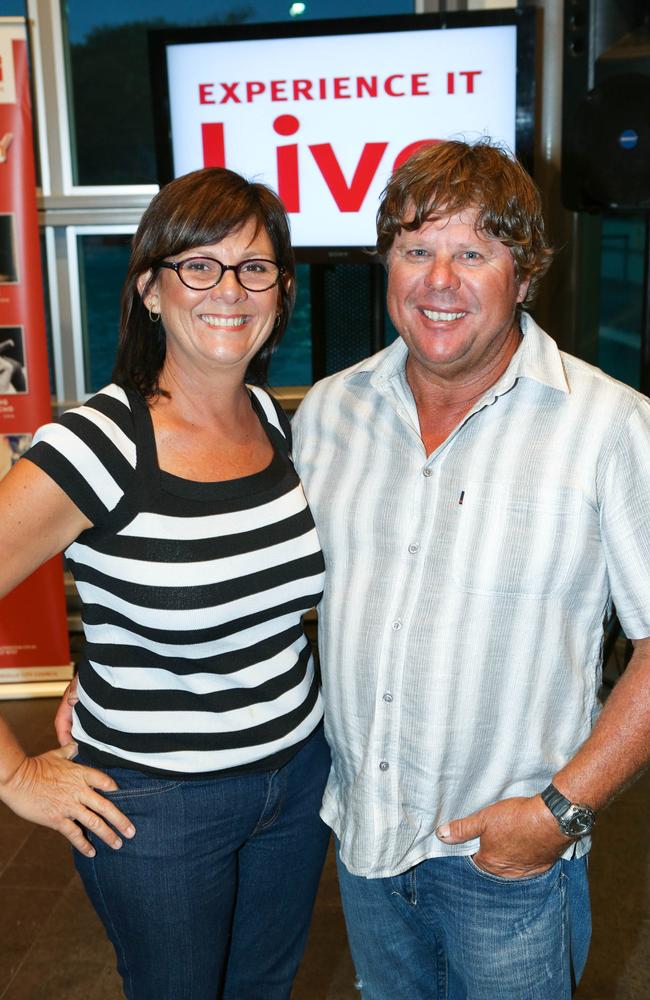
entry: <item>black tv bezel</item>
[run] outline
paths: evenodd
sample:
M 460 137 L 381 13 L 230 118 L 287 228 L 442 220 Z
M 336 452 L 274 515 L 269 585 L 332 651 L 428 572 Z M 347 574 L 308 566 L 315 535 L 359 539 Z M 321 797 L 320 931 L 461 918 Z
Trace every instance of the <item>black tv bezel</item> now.
M 516 85 L 515 153 L 532 174 L 534 170 L 536 92 L 537 8 L 498 10 L 392 15 L 387 16 L 326 19 L 307 21 L 153 29 L 148 32 L 150 74 L 153 105 L 154 135 L 158 182 L 161 186 L 174 178 L 171 125 L 166 53 L 169 47 L 177 44 L 242 41 L 249 40 L 381 33 L 420 30 L 442 30 L 454 28 L 513 26 L 517 27 L 516 60 L 517 71 Z M 296 260 L 301 263 L 331 263 L 368 261 L 369 246 L 294 246 Z

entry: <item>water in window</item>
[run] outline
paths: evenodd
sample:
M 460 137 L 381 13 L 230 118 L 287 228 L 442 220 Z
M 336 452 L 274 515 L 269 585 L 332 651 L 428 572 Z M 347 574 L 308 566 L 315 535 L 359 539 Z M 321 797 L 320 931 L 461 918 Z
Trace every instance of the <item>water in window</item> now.
M 131 239 L 131 234 L 86 234 L 77 237 L 81 303 L 82 307 L 85 375 L 85 389 L 87 393 L 94 393 L 110 382 L 117 349 L 121 291 L 128 265 Z M 297 277 L 298 296 L 293 317 L 278 351 L 272 362 L 269 380 L 272 386 L 304 385 L 311 382 L 311 321 L 307 265 L 299 265 Z

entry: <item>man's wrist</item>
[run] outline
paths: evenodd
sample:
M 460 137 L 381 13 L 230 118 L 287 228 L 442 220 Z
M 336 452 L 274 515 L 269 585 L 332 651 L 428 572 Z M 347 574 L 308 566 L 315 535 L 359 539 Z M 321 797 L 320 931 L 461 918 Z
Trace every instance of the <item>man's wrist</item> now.
M 590 834 L 596 818 L 595 810 L 585 803 L 573 802 L 566 796 L 551 782 L 540 794 L 540 798 L 555 820 L 560 831 L 564 836 L 574 839 Z

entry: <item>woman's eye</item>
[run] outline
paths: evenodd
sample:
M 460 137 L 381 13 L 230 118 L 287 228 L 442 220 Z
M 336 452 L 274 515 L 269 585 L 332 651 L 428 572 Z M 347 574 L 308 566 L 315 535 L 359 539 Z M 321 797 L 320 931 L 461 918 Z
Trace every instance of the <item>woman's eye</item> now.
M 428 255 L 426 250 L 422 248 L 411 248 L 408 252 L 408 256 L 416 258 L 422 258 Z
M 215 270 L 215 264 L 205 259 L 190 259 L 181 263 L 181 268 L 189 272 L 210 272 Z
M 470 260 L 481 260 L 481 255 L 478 251 L 468 250 L 463 253 L 463 258 Z
M 257 273 L 262 274 L 268 272 L 269 268 L 269 264 L 265 261 L 261 260 L 251 260 L 244 263 L 240 268 L 243 273 Z

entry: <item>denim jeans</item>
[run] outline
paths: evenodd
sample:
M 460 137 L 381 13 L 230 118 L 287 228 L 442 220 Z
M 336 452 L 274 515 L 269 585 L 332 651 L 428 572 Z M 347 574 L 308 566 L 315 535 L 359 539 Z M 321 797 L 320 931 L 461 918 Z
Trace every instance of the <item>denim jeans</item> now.
M 94 837 L 95 858 L 89 860 L 75 851 L 75 862 L 87 892 L 115 948 L 125 996 L 133 1000 L 287 1000 L 304 947 L 330 832 L 317 815 L 329 767 L 329 752 L 321 727 L 293 759 L 279 770 L 197 780 L 162 778 L 123 768 L 106 769 L 121 787 L 108 795 L 134 822 L 137 835 L 115 852 Z
M 572 967 L 577 981 L 585 966 L 591 930 L 586 859 L 559 861 L 546 873 L 521 879 L 507 879 L 481 871 L 469 855 L 429 859 L 396 877 L 368 879 L 351 875 L 339 859 L 339 878 L 350 945 L 363 1000 L 523 1000 L 569 1000 L 572 989 Z

